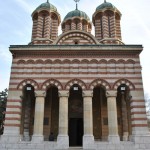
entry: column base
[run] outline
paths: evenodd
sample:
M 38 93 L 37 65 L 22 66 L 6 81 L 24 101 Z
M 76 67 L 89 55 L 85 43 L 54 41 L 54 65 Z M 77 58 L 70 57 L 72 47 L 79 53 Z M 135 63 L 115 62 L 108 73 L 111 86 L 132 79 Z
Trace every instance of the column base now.
M 129 137 L 129 133 L 128 132 L 124 132 L 123 135 L 123 141 L 128 141 Z
M 33 135 L 32 138 L 32 142 L 35 143 L 43 142 L 44 140 L 44 139 L 43 135 Z
M 94 136 L 92 135 L 84 135 L 83 138 L 83 149 L 91 149 L 89 150 L 94 149 Z
M 120 139 L 118 135 L 109 135 L 108 137 L 108 141 L 111 143 L 120 143 Z
M 69 139 L 68 135 L 58 135 L 57 140 L 57 148 L 55 149 L 68 149 L 69 147 Z

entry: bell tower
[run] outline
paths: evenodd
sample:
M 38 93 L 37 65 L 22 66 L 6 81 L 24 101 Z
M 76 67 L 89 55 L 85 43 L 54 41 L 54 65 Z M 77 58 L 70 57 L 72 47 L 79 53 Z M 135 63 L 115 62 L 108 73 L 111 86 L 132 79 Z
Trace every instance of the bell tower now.
M 58 37 L 58 27 L 61 21 L 60 15 L 57 11 L 57 8 L 49 2 L 49 0 L 46 1 L 48 2 L 43 3 L 38 7 L 36 9 L 32 14 L 33 25 L 32 32 L 32 37 L 30 45 L 31 44 L 52 44 L 54 40 Z
M 95 27 L 95 36 L 100 43 L 105 44 L 123 44 L 121 35 L 121 31 L 120 24 L 121 14 L 119 10 L 113 5 L 105 0 L 104 3 L 103 3 L 97 7 L 95 13 L 93 15 L 92 20 L 93 18 L 93 23 Z

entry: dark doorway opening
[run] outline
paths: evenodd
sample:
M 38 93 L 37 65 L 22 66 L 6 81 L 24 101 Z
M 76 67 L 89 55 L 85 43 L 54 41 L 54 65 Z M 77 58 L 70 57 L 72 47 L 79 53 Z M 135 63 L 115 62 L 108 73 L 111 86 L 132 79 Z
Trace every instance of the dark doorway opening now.
M 50 85 L 47 89 L 47 91 L 45 100 L 45 104 L 44 121 L 44 131 L 43 129 L 44 139 L 45 141 L 49 140 L 49 136 L 52 132 L 55 140 L 56 138 L 57 140 L 58 130 L 59 114 L 59 103 L 58 88 L 56 86 Z
M 69 126 L 68 132 L 69 130 L 69 146 L 82 146 L 83 129 L 83 104 L 82 89 L 78 84 L 74 84 L 70 89 L 69 100 L 69 111 L 68 116 L 69 120 L 69 124 L 68 128 Z
M 83 129 L 83 118 L 70 118 L 69 121 L 69 146 L 82 146 Z

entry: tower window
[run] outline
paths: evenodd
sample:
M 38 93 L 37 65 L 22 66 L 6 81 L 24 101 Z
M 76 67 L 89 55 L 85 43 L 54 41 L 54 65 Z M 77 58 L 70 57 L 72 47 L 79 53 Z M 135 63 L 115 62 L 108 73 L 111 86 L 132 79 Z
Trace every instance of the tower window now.
M 45 23 L 45 16 L 43 16 L 43 22 L 42 35 L 42 39 L 44 37 L 44 33 Z
M 100 18 L 101 31 L 101 38 L 103 38 L 103 26 L 102 15 Z
M 76 21 L 76 31 L 78 28 L 78 21 Z
M 109 33 L 109 37 L 111 37 L 111 30 L 110 27 L 111 29 L 110 24 L 110 16 L 108 14 L 108 25 Z
M 76 45 L 80 42 L 77 40 L 75 40 L 74 43 Z

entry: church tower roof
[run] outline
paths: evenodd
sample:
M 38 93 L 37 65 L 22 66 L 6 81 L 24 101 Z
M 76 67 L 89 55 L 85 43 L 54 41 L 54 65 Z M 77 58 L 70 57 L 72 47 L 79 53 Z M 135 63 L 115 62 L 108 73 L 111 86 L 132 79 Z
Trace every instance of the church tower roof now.
M 75 17 L 76 17 L 87 20 L 88 21 L 90 21 L 90 19 L 86 13 L 80 10 L 76 9 L 76 10 L 71 11 L 65 16 L 64 21 L 69 20 L 67 19 L 71 19 Z
M 33 13 L 34 15 L 34 13 L 39 11 L 46 10 L 53 12 L 57 12 L 57 8 L 47 0 L 47 2 L 43 3 L 37 7 Z
M 78 9 L 78 5 L 77 3 L 81 0 L 74 0 L 76 3 L 76 9 L 67 13 L 67 14 L 64 18 L 64 19 L 62 23 L 62 30 L 63 32 L 67 32 L 73 30 L 78 30 L 88 32 L 90 33 L 92 28 L 92 24 L 89 17 L 85 12 Z
M 112 3 L 108 2 L 105 0 L 104 1 L 104 2 L 97 7 L 95 13 L 102 12 L 100 11 L 110 10 L 108 9 L 115 11 L 117 11 L 121 16 L 121 13 Z
M 103 3 L 96 8 L 96 12 L 97 11 L 107 8 L 115 8 L 113 9 L 117 8 L 111 3 L 104 1 L 104 3 Z
M 59 13 L 58 12 L 56 7 L 50 3 L 49 4 L 49 0 L 46 1 L 48 2 L 43 3 L 35 9 L 35 10 L 32 14 L 33 26 L 32 33 L 32 37 L 30 45 L 31 44 L 51 44 L 58 36 L 58 27 L 61 21 L 61 18 Z

